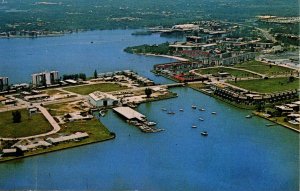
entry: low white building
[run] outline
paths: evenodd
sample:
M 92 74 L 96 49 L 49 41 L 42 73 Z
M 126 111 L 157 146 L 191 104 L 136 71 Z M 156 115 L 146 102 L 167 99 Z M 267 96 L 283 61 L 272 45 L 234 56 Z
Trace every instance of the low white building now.
M 109 106 L 115 106 L 119 104 L 119 99 L 116 97 L 110 94 L 98 91 L 89 94 L 89 99 L 88 97 L 90 104 L 91 104 L 96 107 Z

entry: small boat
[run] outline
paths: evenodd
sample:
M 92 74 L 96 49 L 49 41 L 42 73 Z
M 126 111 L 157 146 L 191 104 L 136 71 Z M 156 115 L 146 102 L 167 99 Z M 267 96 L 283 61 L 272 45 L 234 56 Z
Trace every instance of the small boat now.
M 202 134 L 200 135 L 204 136 L 208 136 L 208 133 L 205 131 L 204 131 L 200 133 Z
M 99 113 L 100 116 L 104 117 L 105 115 L 105 111 L 104 110 L 100 110 Z
M 183 109 L 179 109 L 179 111 L 185 111 Z
M 204 119 L 203 118 L 199 118 L 200 121 L 204 121 Z
M 205 111 L 205 109 L 204 108 L 200 108 L 199 111 Z
M 216 112 L 211 112 L 211 114 L 216 114 Z
M 276 126 L 276 124 L 266 124 L 266 126 L 271 127 L 272 126 Z
M 162 111 L 167 111 L 167 109 L 165 108 L 161 108 Z
M 195 109 L 198 107 L 196 105 L 192 105 L 192 108 Z
M 248 116 L 244 116 L 247 118 L 252 118 L 252 115 L 246 115 Z
M 149 122 L 144 123 L 149 126 L 155 126 L 157 124 L 154 122 L 149 121 Z
M 193 125 L 192 128 L 197 128 L 197 126 L 195 125 Z
M 91 41 L 90 44 L 91 42 L 91 44 L 95 42 Z
M 175 112 L 171 111 L 170 111 L 166 114 L 175 114 Z

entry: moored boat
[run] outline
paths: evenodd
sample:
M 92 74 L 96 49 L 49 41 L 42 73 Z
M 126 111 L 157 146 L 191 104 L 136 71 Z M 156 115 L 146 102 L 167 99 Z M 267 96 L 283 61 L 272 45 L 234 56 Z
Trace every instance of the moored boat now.
M 200 135 L 204 136 L 208 136 L 208 133 L 205 131 L 204 131 L 200 133 L 202 134 Z
M 195 109 L 198 107 L 196 105 L 192 105 L 192 108 Z
M 211 112 L 211 114 L 218 114 L 215 112 Z
M 197 126 L 195 125 L 193 125 L 192 128 L 197 128 Z
M 252 118 L 252 115 L 246 115 L 248 116 L 244 116 L 247 118 Z
M 199 119 L 200 121 L 204 121 L 204 119 L 200 117 Z

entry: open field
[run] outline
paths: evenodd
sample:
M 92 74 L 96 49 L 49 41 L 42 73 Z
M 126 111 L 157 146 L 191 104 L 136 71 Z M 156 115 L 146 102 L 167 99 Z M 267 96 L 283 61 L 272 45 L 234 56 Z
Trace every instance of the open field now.
M 76 93 L 83 95 L 87 95 L 95 91 L 108 92 L 121 90 L 128 89 L 128 87 L 125 87 L 118 84 L 110 83 L 100 83 L 98 84 L 89 85 L 79 86 L 75 87 L 65 88 L 65 90 Z
M 66 94 L 68 93 L 55 89 L 48 89 L 50 90 L 46 90 L 42 92 L 45 93 L 51 96 L 59 94 Z
M 233 76 L 238 78 L 247 77 L 260 77 L 257 75 L 253 74 L 249 72 L 243 71 L 227 68 L 219 67 L 215 67 L 217 68 L 206 68 L 197 70 L 197 73 L 204 74 L 212 74 L 214 75 L 219 73 L 217 72 L 225 72 L 229 73 Z
M 299 81 L 300 80 L 296 79 L 292 82 L 288 82 L 288 78 L 271 78 L 269 79 L 263 79 L 251 80 L 247 80 L 237 81 L 236 83 L 232 81 L 233 82 L 227 82 L 229 83 L 236 86 L 252 91 L 263 93 L 270 93 L 283 91 L 297 89 L 299 88 Z
M 46 107 L 51 115 L 54 116 L 63 115 L 67 113 L 75 112 L 79 111 L 83 111 L 84 107 L 83 109 L 80 105 L 81 102 L 79 101 L 80 102 L 76 101 L 78 102 L 70 102 L 55 104 L 47 105 Z
M 13 123 L 12 118 L 12 112 L 4 112 L 0 113 L 0 137 L 6 138 L 5 137 L 11 138 L 18 137 L 30 136 L 44 133 L 48 132 L 52 130 L 51 126 L 41 113 L 33 114 L 30 120 L 28 117 L 28 113 L 27 110 L 23 109 L 24 110 L 20 110 L 22 117 L 22 121 L 19 123 Z
M 187 86 L 194 88 L 195 89 L 201 89 L 205 88 L 205 85 L 202 83 L 191 83 Z
M 291 74 L 289 73 L 294 70 L 291 69 L 279 66 L 273 65 L 271 66 L 262 62 L 256 61 L 248 61 L 250 62 L 246 62 L 239 64 L 234 65 L 233 67 L 238 68 L 240 68 L 256 72 L 262 74 L 270 75 Z

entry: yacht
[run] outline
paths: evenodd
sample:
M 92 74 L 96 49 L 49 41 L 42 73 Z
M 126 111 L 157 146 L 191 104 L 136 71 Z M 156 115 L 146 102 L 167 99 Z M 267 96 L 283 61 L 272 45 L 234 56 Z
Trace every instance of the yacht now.
M 200 121 L 204 121 L 204 119 L 203 118 L 199 118 Z
M 198 107 L 196 105 L 192 105 L 192 108 L 195 109 Z
M 192 128 L 197 128 L 197 126 L 195 125 L 193 125 Z
M 179 111 L 185 111 L 183 109 L 179 109 Z
M 216 112 L 211 112 L 211 114 L 216 114 Z

